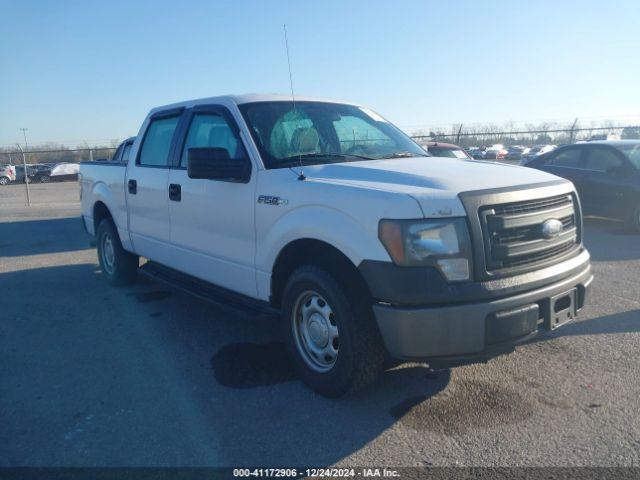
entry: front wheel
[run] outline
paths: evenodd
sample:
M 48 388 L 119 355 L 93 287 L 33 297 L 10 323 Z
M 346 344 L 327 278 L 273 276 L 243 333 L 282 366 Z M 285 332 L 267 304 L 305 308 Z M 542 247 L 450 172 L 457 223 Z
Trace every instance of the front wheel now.
M 0 185 L 4 186 L 9 184 L 9 179 L 10 178 L 2 176 L 4 177 L 0 177 Z
M 327 271 L 318 266 L 302 266 L 292 274 L 284 290 L 282 308 L 283 321 L 288 349 L 298 372 L 303 381 L 317 393 L 330 397 L 338 397 L 361 389 L 374 381 L 383 368 L 386 355 L 370 306 L 364 299 L 350 292 Z
M 108 282 L 117 286 L 129 284 L 134 282 L 137 276 L 137 271 L 139 263 L 139 257 L 123 249 L 116 228 L 111 220 L 105 219 L 100 222 L 97 232 L 97 250 L 100 266 Z

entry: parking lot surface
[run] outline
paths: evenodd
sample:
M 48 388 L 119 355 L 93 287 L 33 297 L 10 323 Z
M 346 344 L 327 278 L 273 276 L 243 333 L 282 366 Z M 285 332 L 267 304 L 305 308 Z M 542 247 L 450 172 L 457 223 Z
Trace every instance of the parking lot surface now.
M 33 207 L 24 206 L 24 184 L 0 188 L 0 466 L 206 466 L 447 465 L 539 465 L 640 466 L 640 236 L 624 230 L 618 223 L 587 219 L 584 230 L 596 277 L 589 302 L 576 321 L 488 363 L 432 374 L 423 365 L 411 364 L 385 372 L 375 385 L 347 399 L 331 400 L 315 395 L 296 379 L 283 352 L 277 319 L 241 315 L 218 308 L 144 279 L 132 287 L 111 288 L 100 275 L 97 259 L 80 224 L 77 183 L 31 185 Z

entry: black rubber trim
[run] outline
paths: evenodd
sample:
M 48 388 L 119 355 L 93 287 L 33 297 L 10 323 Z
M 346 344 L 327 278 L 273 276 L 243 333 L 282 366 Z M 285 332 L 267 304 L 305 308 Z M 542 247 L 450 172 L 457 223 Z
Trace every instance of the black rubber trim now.
M 80 162 L 80 165 L 88 165 L 107 166 L 113 166 L 126 167 L 128 163 L 124 162 L 100 161 L 83 161 L 85 162 Z
M 223 308 L 250 314 L 260 314 L 276 316 L 280 314 L 279 310 L 274 308 L 267 302 L 238 293 L 178 271 L 149 260 L 139 270 L 140 274 L 171 287 Z
M 391 262 L 367 260 L 362 261 L 358 268 L 368 286 L 373 298 L 378 302 L 407 307 L 449 305 L 498 299 L 535 289 L 559 281 L 584 269 L 589 263 L 589 254 L 582 248 L 580 253 L 572 258 L 548 267 L 510 277 L 478 282 L 449 283 L 435 267 L 399 267 Z

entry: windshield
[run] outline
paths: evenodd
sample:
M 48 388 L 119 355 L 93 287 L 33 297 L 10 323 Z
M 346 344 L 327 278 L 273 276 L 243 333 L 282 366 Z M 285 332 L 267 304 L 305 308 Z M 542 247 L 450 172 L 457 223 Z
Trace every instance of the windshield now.
M 629 159 L 634 165 L 638 169 L 640 169 L 640 143 L 638 144 L 626 145 L 618 147 Z
M 429 155 L 400 130 L 375 113 L 365 108 L 350 105 L 318 102 L 295 102 L 295 110 L 292 102 L 283 101 L 249 103 L 238 105 L 259 150 L 266 168 L 279 168 L 295 166 L 301 163 L 306 165 L 365 160 Z

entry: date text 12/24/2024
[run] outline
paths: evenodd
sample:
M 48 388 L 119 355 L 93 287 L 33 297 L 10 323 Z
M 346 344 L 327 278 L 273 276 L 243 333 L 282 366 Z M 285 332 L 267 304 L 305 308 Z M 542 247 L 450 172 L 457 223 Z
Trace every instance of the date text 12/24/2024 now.
M 397 470 L 382 468 L 364 468 L 360 469 L 348 468 L 266 468 L 246 469 L 248 468 L 233 469 L 233 477 L 248 477 L 282 478 L 301 477 L 311 478 L 318 477 L 325 478 L 330 477 L 334 478 L 357 477 L 372 478 L 381 477 L 391 478 L 400 476 Z

